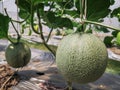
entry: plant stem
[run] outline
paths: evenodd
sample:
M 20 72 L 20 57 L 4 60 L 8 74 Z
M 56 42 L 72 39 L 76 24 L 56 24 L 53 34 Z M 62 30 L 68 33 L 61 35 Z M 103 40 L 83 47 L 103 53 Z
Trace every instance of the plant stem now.
M 113 30 L 120 31 L 120 29 L 112 27 L 111 26 L 100 23 L 92 21 L 87 20 L 83 20 L 84 23 L 88 23 L 97 25 L 105 27 Z
M 15 20 L 12 19 L 13 22 L 16 22 L 21 24 L 22 23 L 26 21 L 30 16 L 29 14 L 23 21 L 19 21 Z
M 84 13 L 85 20 L 87 16 L 87 0 L 85 0 L 85 4 Z
M 49 41 L 51 34 L 53 30 L 53 27 L 52 27 L 49 33 L 48 37 L 46 41 L 46 43 Z
M 84 0 L 79 0 L 80 6 L 80 17 L 81 21 L 83 17 L 83 10 L 82 1 Z
M 33 31 L 37 34 L 41 34 L 39 32 L 35 30 L 34 26 L 34 22 L 33 17 L 34 19 L 34 14 L 33 9 L 34 11 L 32 4 L 31 7 L 32 8 L 31 11 L 31 27 Z
M 7 39 L 13 44 L 15 44 L 15 42 L 13 42 L 7 35 Z
M 81 0 L 79 1 L 80 3 L 80 24 L 82 24 L 82 28 L 81 28 L 84 33 L 85 28 L 83 27 L 85 26 L 83 21 L 85 14 L 84 16 L 85 12 L 85 8 L 86 10 L 85 5 L 85 0 Z
M 13 23 L 12 19 L 10 17 L 10 21 L 14 29 L 17 34 L 17 43 L 18 43 L 21 37 L 18 31 Z M 9 17 L 9 16 L 7 12 L 6 8 L 4 9 L 7 16 Z M 10 40 L 9 38 L 7 39 Z M 13 43 L 14 42 L 12 42 L 12 43 Z M 10 42 L 11 42 L 11 41 L 10 41 Z
M 72 1 L 70 0 L 68 1 L 67 1 L 63 7 L 60 15 L 62 16 L 65 10 L 65 7 Z
M 42 27 L 41 20 L 39 12 L 39 9 L 37 9 L 37 11 L 38 23 L 40 31 L 41 39 L 42 37 L 43 42 L 45 42 L 45 39 L 43 35 Z
M 41 38 L 43 41 L 43 43 L 47 48 L 51 53 L 52 51 L 52 53 L 55 57 L 55 52 L 49 47 L 45 41 L 45 39 L 43 35 L 42 28 L 40 15 L 38 7 L 37 9 L 37 14 L 39 26 Z
M 49 9 L 47 10 L 49 11 L 45 14 L 47 15 L 50 10 L 51 12 L 52 7 L 54 4 L 54 2 L 52 2 Z
M 37 12 L 38 22 L 40 32 L 37 32 L 34 27 L 34 19 L 33 21 L 34 15 L 34 9 L 32 4 L 31 7 L 32 8 L 31 11 L 31 25 L 32 29 L 36 34 L 40 34 L 41 38 L 43 42 L 43 43 L 47 49 L 51 52 L 52 52 L 52 53 L 55 57 L 55 52 L 49 47 L 45 41 L 42 30 L 42 27 L 41 20 L 39 12 L 39 8 L 37 8 Z M 49 10 L 50 10 L 50 9 L 49 8 Z

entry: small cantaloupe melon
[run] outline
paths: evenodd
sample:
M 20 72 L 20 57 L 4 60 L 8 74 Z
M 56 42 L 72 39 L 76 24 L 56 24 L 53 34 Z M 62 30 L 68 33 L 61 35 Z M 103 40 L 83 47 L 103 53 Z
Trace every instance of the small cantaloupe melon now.
M 92 34 L 76 33 L 72 34 L 71 34 L 64 37 L 61 42 L 59 46 L 58 47 L 56 55 L 56 63 L 58 67 L 58 68 L 67 81 L 71 82 L 75 82 L 83 84 L 86 83 L 92 82 L 96 80 L 101 77 L 105 70 L 106 69 L 108 56 L 107 50 L 103 42 L 98 38 Z
M 19 68 L 24 66 L 27 65 L 30 60 L 31 56 L 31 52 L 29 47 L 24 43 L 22 42 L 20 42 L 16 44 L 11 44 L 6 48 L 5 55 L 7 61 L 9 65 L 15 68 Z

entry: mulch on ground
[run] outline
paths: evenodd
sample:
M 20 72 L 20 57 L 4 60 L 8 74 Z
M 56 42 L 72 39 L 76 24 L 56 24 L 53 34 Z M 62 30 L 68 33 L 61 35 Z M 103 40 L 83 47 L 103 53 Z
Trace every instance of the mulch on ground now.
M 112 47 L 108 49 L 112 50 L 111 51 L 118 55 L 120 55 L 120 48 L 118 47 Z
M 17 85 L 19 81 L 19 78 L 16 74 L 15 76 L 15 71 L 11 69 L 8 65 L 1 65 L 0 63 L 0 90 L 7 90 L 12 86 L 13 86 Z
M 16 72 L 9 67 L 11 66 L 5 65 L 0 64 L 0 90 L 11 90 L 12 85 L 13 86 L 15 86 L 20 82 L 20 78 L 18 74 L 16 73 L 18 72 Z M 41 90 L 68 90 L 66 89 L 62 89 L 64 88 L 57 87 L 51 83 L 47 81 L 43 81 L 45 82 L 40 82 L 38 85 L 40 89 Z

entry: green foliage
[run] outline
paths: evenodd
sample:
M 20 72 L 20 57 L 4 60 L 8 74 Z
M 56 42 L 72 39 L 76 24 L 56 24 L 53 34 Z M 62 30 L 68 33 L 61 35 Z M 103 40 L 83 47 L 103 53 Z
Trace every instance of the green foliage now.
M 99 32 L 101 32 L 101 31 L 105 33 L 111 32 L 106 28 L 101 26 L 94 26 L 95 30 Z
M 113 37 L 117 37 L 117 33 L 120 31 L 113 31 L 112 33 Z
M 31 27 L 31 23 L 33 23 L 33 25 L 38 24 L 38 18 L 35 16 L 37 12 L 35 11 L 39 10 L 39 12 L 42 26 L 43 25 L 45 25 L 50 28 L 57 29 L 61 29 L 65 30 L 74 29 L 80 32 L 83 32 L 85 30 L 86 33 L 92 33 L 93 27 L 96 29 L 93 29 L 101 32 L 101 31 L 105 33 L 109 32 L 109 31 L 106 27 L 96 26 L 89 24 L 89 23 L 83 27 L 80 27 L 83 25 L 79 22 L 77 21 L 75 21 L 80 19 L 80 14 L 83 13 L 86 16 L 84 17 L 87 21 L 88 20 L 99 22 L 103 22 L 104 21 L 103 18 L 109 15 L 111 15 L 111 17 L 117 17 L 120 22 L 120 7 L 116 8 L 115 10 L 111 11 L 109 7 L 115 3 L 115 0 L 86 0 L 87 2 L 86 7 L 84 2 L 83 1 L 84 5 L 81 13 L 81 8 L 80 4 L 81 6 L 80 0 L 16 0 L 16 2 L 15 2 L 19 9 L 19 17 L 24 20 L 24 23 L 20 24 L 22 25 L 22 29 L 21 32 L 24 33 L 24 30 L 27 28 Z M 9 17 L 0 15 L 0 21 L 2 21 L 3 24 L 0 23 L 0 31 L 2 35 L 0 35 L 0 38 L 2 38 L 6 37 L 8 33 L 8 29 Z M 113 32 L 112 33 L 113 36 L 115 39 L 117 31 Z M 29 36 L 32 32 L 30 28 Z M 110 37 L 109 41 L 112 41 L 112 38 Z M 91 28 L 87 29 L 88 25 Z M 5 19 L 3 20 L 3 18 L 7 18 Z M 86 13 L 85 11 L 86 8 Z M 32 19 L 33 17 L 33 21 Z M 3 29 L 4 27 L 4 31 Z M 107 36 L 106 38 L 108 38 Z M 84 27 L 84 30 L 83 29 Z
M 120 32 L 118 31 L 114 31 L 110 34 L 113 36 L 107 36 L 104 38 L 104 42 L 107 47 L 109 47 L 113 45 L 115 45 L 120 46 Z
M 16 0 L 16 5 L 21 9 L 25 11 L 30 13 L 31 11 L 31 2 L 27 0 Z
M 108 47 L 112 46 L 113 45 L 112 41 L 114 37 L 112 36 L 106 36 L 104 40 L 105 45 Z
M 79 24 L 77 27 L 76 32 L 82 32 L 82 24 Z
M 70 28 L 72 29 L 73 27 L 72 21 L 69 18 L 64 18 L 56 15 L 56 16 L 54 12 L 49 12 L 47 13 L 46 18 L 44 18 L 44 21 L 46 21 L 46 25 L 48 25 L 49 27 L 54 27 L 54 28 L 63 28 L 63 27 Z M 48 22 L 47 22 L 48 19 Z M 46 18 L 48 18 L 46 19 Z
M 4 16 L 4 15 L 0 13 L 0 39 L 3 38 L 7 38 L 8 36 L 8 30 L 10 18 L 6 16 Z
M 62 13 L 70 16 L 74 18 L 79 18 L 79 12 L 78 14 L 77 10 L 71 10 L 68 9 L 64 10 L 64 13 Z
M 20 1 L 22 0 L 18 0 L 18 4 L 16 1 L 16 3 L 20 9 L 19 14 L 19 16 L 23 19 L 27 18 L 25 17 L 32 14 L 31 12 L 36 12 L 37 7 L 38 8 L 40 12 L 40 14 L 42 18 L 45 22 L 45 26 L 46 25 L 51 28 L 51 27 L 56 28 L 63 28 L 64 27 L 73 29 L 71 28 L 73 28 L 72 21 L 68 18 L 62 17 L 58 15 L 57 14 L 54 10 L 54 13 L 53 11 L 49 11 L 48 9 L 48 11 L 44 10 L 44 9 L 47 4 L 50 9 L 50 3 L 48 2 L 40 1 L 36 0 L 38 1 L 32 0 L 31 1 L 25 0 Z M 54 6 L 53 8 L 55 8 Z M 23 3 L 25 4 L 22 4 Z
M 62 2 L 53 1 L 55 2 L 48 2 L 41 0 L 18 0 L 17 5 L 20 9 L 20 10 L 19 14 L 21 18 L 25 19 L 29 14 L 31 14 L 32 9 L 35 13 L 37 7 L 38 9 L 39 7 L 40 14 L 42 18 L 45 22 L 45 26 L 46 25 L 51 28 L 51 27 L 56 28 L 61 28 L 66 27 L 64 28 L 72 29 L 74 26 L 70 18 L 66 17 L 63 16 L 68 15 L 73 18 L 79 18 L 80 13 L 80 9 L 79 0 L 69 0 Z M 91 0 L 93 1 L 88 0 L 87 9 L 86 15 L 88 20 L 99 21 L 101 19 L 102 19 L 109 14 L 110 10 L 109 9 L 110 4 L 111 6 L 111 1 L 113 5 L 113 0 L 112 1 L 110 0 L 104 1 L 106 0 Z M 49 10 L 45 10 L 45 6 L 46 6 L 51 9 Z M 52 6 L 51 4 L 52 3 Z
M 113 5 L 115 2 L 115 0 L 110 0 L 111 5 Z
M 19 15 L 20 18 L 25 19 L 26 17 L 26 16 L 30 15 L 31 11 L 31 3 L 26 0 L 16 0 L 16 5 L 20 8 Z
M 120 61 L 117 61 L 115 60 L 110 59 L 109 58 L 107 67 L 106 72 L 108 72 L 113 74 L 117 74 L 120 75 Z
M 70 9 L 73 8 L 74 4 L 74 0 L 67 0 L 63 2 L 57 2 L 58 5 L 62 8 Z
M 20 18 L 24 19 L 28 17 L 30 15 L 27 11 L 26 13 L 26 10 L 22 9 L 20 9 L 19 13 L 18 13 Z
M 111 0 L 87 0 L 87 10 L 86 15 L 88 20 L 95 21 L 100 21 L 98 20 L 102 19 L 107 16 L 110 12 L 109 6 L 114 3 L 113 2 L 113 0 L 111 3 Z M 80 4 L 79 6 L 80 1 L 79 3 L 80 0 L 76 0 L 76 7 L 78 12 L 80 13 Z
M 88 33 L 92 33 L 92 29 L 89 29 L 85 32 Z
M 74 31 L 70 29 L 66 30 L 64 30 L 64 35 L 68 35 L 74 33 Z
M 120 22 L 120 7 L 117 7 L 119 8 L 114 9 L 112 13 L 111 12 L 111 17 L 117 17 Z
M 39 3 L 44 2 L 42 0 L 28 0 L 28 2 L 31 2 L 35 6 L 35 5 L 38 5 Z M 45 0 L 44 1 L 45 1 Z
M 116 44 L 120 46 L 120 32 L 118 32 L 117 35 L 116 40 Z
M 110 11 L 109 6 L 111 5 L 110 0 L 86 0 L 88 1 L 87 8 L 87 19 L 89 20 L 96 21 L 100 21 L 98 20 L 102 19 L 109 14 Z

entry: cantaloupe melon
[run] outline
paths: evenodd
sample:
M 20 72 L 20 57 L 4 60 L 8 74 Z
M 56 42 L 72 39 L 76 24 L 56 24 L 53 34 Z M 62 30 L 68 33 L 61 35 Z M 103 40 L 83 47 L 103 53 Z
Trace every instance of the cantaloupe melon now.
M 29 47 L 24 43 L 22 42 L 20 42 L 16 44 L 12 44 L 8 45 L 8 47 L 6 49 L 5 54 L 6 60 L 10 66 L 14 67 L 15 68 L 23 67 L 23 66 L 27 65 L 30 60 L 31 56 L 31 52 Z
M 61 42 L 59 46 L 58 47 L 56 55 L 56 63 L 61 73 L 64 77 L 67 80 L 65 81 L 81 83 L 82 84 L 92 82 L 96 80 L 101 77 L 105 70 L 106 69 L 108 56 L 107 50 L 103 42 L 97 37 L 92 34 L 76 33 L 72 34 L 71 34 L 64 37 Z

